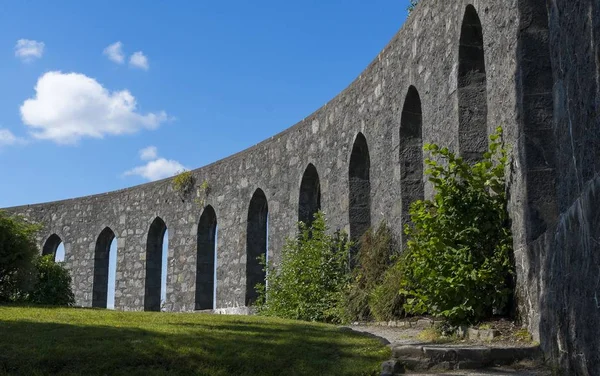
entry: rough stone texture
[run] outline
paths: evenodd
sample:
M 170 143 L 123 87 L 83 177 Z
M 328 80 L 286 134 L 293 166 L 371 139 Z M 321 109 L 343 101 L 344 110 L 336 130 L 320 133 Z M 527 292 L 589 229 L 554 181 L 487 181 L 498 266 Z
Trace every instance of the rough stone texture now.
M 255 270 L 248 260 L 248 230 L 249 219 L 263 217 L 249 215 L 252 197 L 259 188 L 264 193 L 268 215 L 268 256 L 277 263 L 284 240 L 296 231 L 295 221 L 321 207 L 333 228 L 350 230 L 350 213 L 359 212 L 358 232 L 366 218 L 373 224 L 385 219 L 399 237 L 409 201 L 416 197 L 431 195 L 431 186 L 420 179 L 419 143 L 436 142 L 475 159 L 481 150 L 483 129 L 489 134 L 498 126 L 503 126 L 511 152 L 508 184 L 517 269 L 519 313 L 546 352 L 571 374 L 595 375 L 600 368 L 600 293 L 600 134 L 600 2 L 596 0 L 423 0 L 400 31 L 365 70 L 348 88 L 300 123 L 247 150 L 192 172 L 196 182 L 208 182 L 211 193 L 198 191 L 183 199 L 172 187 L 169 179 L 114 192 L 64 201 L 10 208 L 10 212 L 23 214 L 45 225 L 38 242 L 44 253 L 53 253 L 61 239 L 65 243 L 66 263 L 72 274 L 77 303 L 84 306 L 103 305 L 104 246 L 101 234 L 108 227 L 118 239 L 115 304 L 119 310 L 144 310 L 147 273 L 153 263 L 147 251 L 151 224 L 159 217 L 169 230 L 166 310 L 187 311 L 208 306 L 210 282 L 217 283 L 217 312 L 247 312 L 247 271 Z M 359 133 L 365 136 L 369 164 L 370 216 L 351 199 L 349 171 L 353 147 Z M 198 269 L 208 273 L 214 260 L 199 251 L 213 240 L 202 232 L 211 230 L 217 222 L 217 281 L 196 274 Z M 199 230 L 200 217 L 208 204 L 215 215 Z M 197 294 L 197 283 L 202 283 L 203 294 Z M 250 228 L 262 230 L 259 220 Z

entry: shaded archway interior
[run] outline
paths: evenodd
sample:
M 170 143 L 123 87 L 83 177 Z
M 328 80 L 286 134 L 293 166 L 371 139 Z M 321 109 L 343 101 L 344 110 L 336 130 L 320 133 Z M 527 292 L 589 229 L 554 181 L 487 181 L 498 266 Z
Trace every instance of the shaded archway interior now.
M 149 229 L 146 248 L 146 271 L 145 284 L 144 307 L 145 311 L 160 311 L 161 305 L 161 287 L 162 265 L 163 240 L 167 227 L 164 221 L 158 216 L 152 223 Z
M 45 242 L 42 250 L 42 254 L 43 256 L 47 255 L 51 255 L 55 256 L 57 250 L 59 246 L 62 242 L 61 238 L 56 234 L 52 234 Z
M 94 273 L 93 284 L 92 307 L 107 308 L 108 290 L 109 266 L 109 257 L 111 244 L 115 237 L 114 232 L 107 226 L 99 235 L 96 242 L 94 257 Z
M 400 186 L 402 210 L 401 215 L 401 222 L 402 228 L 410 222 L 409 208 L 413 202 L 424 198 L 423 167 L 423 149 L 422 126 L 423 117 L 422 112 L 422 106 L 420 96 L 417 90 L 414 86 L 410 86 L 405 99 L 401 116 L 400 135 L 400 171 L 401 173 Z
M 554 105 L 553 88 L 554 84 L 549 39 L 548 8 L 536 1 L 519 1 L 520 17 L 524 26 L 519 34 L 517 50 L 520 58 L 518 72 L 521 85 L 517 85 L 517 94 L 519 109 L 522 114 L 521 125 L 524 136 L 525 163 L 526 167 L 527 201 L 528 212 L 527 243 L 535 240 L 557 221 L 559 211 L 556 187 L 557 143 L 554 130 Z
M 256 300 L 258 296 L 255 288 L 257 284 L 265 284 L 266 274 L 259 260 L 260 257 L 267 258 L 268 214 L 268 203 L 265 194 L 261 189 L 257 189 L 253 195 L 249 205 L 247 223 L 247 233 L 246 242 L 247 246 L 246 277 L 246 289 L 245 302 L 246 306 L 252 305 Z
M 362 132 L 357 134 L 352 150 L 349 167 L 349 214 L 350 236 L 353 241 L 357 241 L 371 225 L 371 206 L 370 163 L 370 159 L 368 147 L 366 139 Z
M 316 168 L 311 162 L 307 167 L 303 175 L 300 188 L 299 200 L 298 219 L 300 222 L 304 222 L 308 226 L 310 226 L 314 220 L 314 216 L 321 208 L 321 194 L 319 176 Z
M 484 52 L 482 26 L 476 10 L 472 5 L 468 5 L 464 15 L 461 31 L 459 50 L 458 84 L 459 146 L 460 155 L 469 161 L 479 161 L 488 148 L 487 131 L 487 117 L 488 113 L 487 102 L 487 81 Z
M 197 232 L 197 256 L 196 277 L 195 310 L 202 310 L 213 309 L 214 293 L 214 287 L 215 283 L 214 278 L 215 254 L 217 219 L 216 214 L 212 206 L 209 205 L 205 207 L 199 222 Z

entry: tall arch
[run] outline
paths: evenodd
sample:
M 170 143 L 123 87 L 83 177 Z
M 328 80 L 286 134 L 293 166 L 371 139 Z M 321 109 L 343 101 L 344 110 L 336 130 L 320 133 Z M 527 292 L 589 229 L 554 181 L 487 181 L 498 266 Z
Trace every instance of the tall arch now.
M 417 90 L 414 86 L 410 86 L 406 95 L 401 117 L 400 132 L 400 159 L 401 177 L 400 181 L 401 203 L 401 224 L 403 229 L 405 224 L 410 223 L 409 208 L 411 203 L 424 198 L 423 165 L 422 108 L 420 96 Z
M 109 257 L 111 244 L 115 238 L 114 232 L 107 226 L 99 235 L 96 242 L 94 257 L 94 273 L 93 284 L 92 307 L 107 308 L 109 274 Z
M 370 182 L 370 159 L 368 147 L 366 139 L 362 133 L 358 133 L 354 142 L 351 154 L 349 169 L 349 213 L 350 235 L 352 240 L 357 241 L 371 225 L 371 200 L 370 193 L 371 189 Z
M 208 205 L 204 209 L 199 222 L 197 232 L 197 257 L 196 278 L 195 309 L 200 310 L 213 309 L 214 293 L 214 288 L 215 282 L 214 278 L 215 258 L 217 219 L 216 214 L 212 206 Z
M 487 80 L 484 51 L 482 25 L 479 17 L 473 5 L 468 5 L 465 11 L 461 29 L 459 49 L 458 80 L 457 79 L 458 89 L 459 130 L 458 130 L 460 155 L 469 161 L 479 161 L 488 148 L 487 123 Z
M 300 222 L 304 222 L 307 226 L 311 225 L 314 219 L 314 215 L 321 209 L 321 194 L 319 176 L 316 167 L 310 162 L 303 175 L 300 188 L 299 200 L 298 219 Z
M 253 304 L 256 300 L 258 296 L 255 287 L 258 283 L 265 284 L 266 274 L 262 266 L 259 261 L 259 256 L 267 257 L 268 227 L 268 203 L 264 192 L 259 188 L 254 193 L 249 205 L 247 223 L 247 239 L 246 243 L 247 247 L 246 276 L 246 292 L 245 303 L 247 307 Z
M 147 311 L 160 311 L 161 301 L 161 280 L 162 274 L 163 240 L 167 227 L 164 221 L 158 216 L 150 226 L 147 238 L 146 251 L 146 269 L 145 286 L 144 309 Z
M 57 250 L 59 246 L 62 242 L 61 238 L 56 234 L 51 234 L 48 238 L 44 244 L 42 251 L 42 256 L 51 255 L 55 256 Z
M 557 139 L 555 135 L 554 100 L 553 91 L 554 83 L 551 56 L 548 7 L 534 0 L 520 0 L 519 5 L 519 18 L 521 22 L 517 48 L 517 70 L 518 74 L 517 97 L 520 127 L 523 133 L 524 165 L 526 172 L 527 214 L 528 222 L 525 231 L 527 243 L 536 239 L 555 223 L 558 217 L 559 209 L 557 199 Z

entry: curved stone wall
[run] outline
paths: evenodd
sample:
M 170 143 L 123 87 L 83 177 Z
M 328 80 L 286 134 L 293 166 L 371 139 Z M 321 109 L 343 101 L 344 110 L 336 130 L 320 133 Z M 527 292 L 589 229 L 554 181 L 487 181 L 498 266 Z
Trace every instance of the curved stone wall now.
M 210 308 L 213 282 L 217 285 L 216 308 L 226 311 L 242 310 L 253 298 L 246 282 L 262 278 L 249 254 L 261 254 L 268 225 L 268 257 L 277 262 L 284 240 L 295 233 L 297 219 L 321 207 L 333 228 L 362 232 L 367 221 L 374 225 L 385 219 L 399 237 L 409 201 L 431 194 L 431 187 L 423 180 L 421 144 L 431 142 L 446 145 L 472 159 L 481 152 L 484 135 L 503 125 L 506 142 L 512 147 L 508 185 L 515 246 L 520 314 L 547 352 L 556 356 L 564 367 L 580 372 L 599 369 L 598 338 L 579 336 L 565 328 L 589 328 L 594 334 L 599 332 L 600 310 L 597 306 L 600 244 L 594 237 L 600 227 L 597 204 L 600 61 L 600 6 L 596 0 L 475 0 L 469 1 L 423 0 L 403 27 L 368 67 L 347 89 L 301 122 L 247 150 L 191 172 L 198 186 L 205 181 L 211 189 L 207 195 L 202 189 L 185 198 L 174 191 L 170 179 L 105 194 L 7 209 L 44 224 L 39 243 L 44 252 L 54 252 L 58 236 L 65 243 L 66 265 L 72 273 L 77 305 L 102 305 L 104 290 L 95 285 L 102 282 L 106 235 L 114 233 L 118 240 L 115 307 L 124 310 L 140 310 L 157 305 L 145 294 L 156 278 L 149 278 L 156 255 L 152 251 L 165 224 L 169 235 L 166 310 L 187 311 Z M 574 295 L 582 299 L 568 306 L 559 298 L 575 288 L 572 283 L 585 284 Z M 586 359 L 560 355 L 564 348 L 576 350 Z M 558 267 L 578 268 L 577 279 Z M 209 274 L 217 261 L 217 281 Z M 209 254 L 216 239 L 216 261 Z M 355 198 L 367 195 L 368 203 Z

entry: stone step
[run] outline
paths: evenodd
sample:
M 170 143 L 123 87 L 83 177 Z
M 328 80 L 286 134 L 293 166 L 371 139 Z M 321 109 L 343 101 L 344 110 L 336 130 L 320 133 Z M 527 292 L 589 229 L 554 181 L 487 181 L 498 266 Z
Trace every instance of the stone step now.
M 517 347 L 504 346 L 500 347 L 482 346 L 469 346 L 422 344 L 413 344 L 392 345 L 392 359 L 382 365 L 382 376 L 391 376 L 408 372 L 441 372 L 446 371 L 486 369 L 491 367 L 512 365 L 526 360 L 535 361 L 540 361 L 542 354 L 539 346 Z M 516 374 L 512 372 L 503 374 Z

